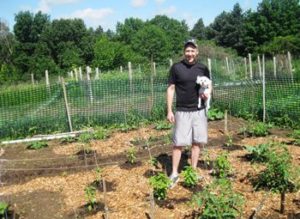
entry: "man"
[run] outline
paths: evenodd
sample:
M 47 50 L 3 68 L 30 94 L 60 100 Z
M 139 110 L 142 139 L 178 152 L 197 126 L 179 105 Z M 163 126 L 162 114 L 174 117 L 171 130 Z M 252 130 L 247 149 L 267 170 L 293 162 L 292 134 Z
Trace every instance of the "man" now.
M 180 161 L 183 147 L 185 146 L 192 145 L 191 154 L 191 165 L 195 170 L 197 167 L 200 151 L 200 146 L 207 143 L 207 118 L 204 104 L 202 103 L 200 108 L 198 108 L 199 87 L 196 83 L 197 76 L 203 76 L 210 77 L 208 68 L 204 65 L 198 62 L 198 47 L 195 40 L 188 40 L 184 45 L 184 59 L 180 62 L 173 65 L 170 70 L 169 83 L 167 90 L 167 118 L 171 123 L 175 123 L 173 138 L 172 167 L 172 173 L 170 176 L 172 183 L 170 187 L 173 188 L 179 179 L 178 168 Z M 173 99 L 176 92 L 176 114 L 174 115 L 172 108 Z M 206 100 L 209 97 L 202 93 L 200 96 L 202 100 Z M 211 84 L 209 87 L 209 95 L 210 95 L 212 88 Z

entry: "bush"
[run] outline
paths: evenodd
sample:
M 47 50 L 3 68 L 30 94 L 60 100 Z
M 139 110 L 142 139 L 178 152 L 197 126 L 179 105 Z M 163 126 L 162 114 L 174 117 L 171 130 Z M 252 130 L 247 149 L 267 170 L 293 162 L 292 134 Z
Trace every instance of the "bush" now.
M 188 187 L 194 187 L 196 186 L 198 181 L 198 177 L 195 169 L 190 166 L 186 166 L 182 172 L 183 177 L 184 181 L 184 185 Z
M 214 162 L 214 169 L 213 173 L 217 176 L 221 178 L 226 177 L 230 174 L 231 170 L 231 165 L 228 159 L 228 154 L 224 153 L 221 153 L 223 154 L 218 155 L 215 161 Z
M 151 177 L 149 181 L 150 181 L 150 185 L 153 187 L 154 197 L 155 198 L 159 200 L 164 200 L 166 199 L 167 191 L 168 188 L 171 184 L 171 180 L 163 173 L 159 173 L 158 175 L 154 176 Z
M 268 158 L 270 151 L 270 149 L 271 145 L 269 144 L 261 144 L 257 146 L 247 146 L 246 148 L 248 152 L 250 152 L 251 153 L 247 156 L 251 161 L 252 162 L 265 162 L 269 159 Z

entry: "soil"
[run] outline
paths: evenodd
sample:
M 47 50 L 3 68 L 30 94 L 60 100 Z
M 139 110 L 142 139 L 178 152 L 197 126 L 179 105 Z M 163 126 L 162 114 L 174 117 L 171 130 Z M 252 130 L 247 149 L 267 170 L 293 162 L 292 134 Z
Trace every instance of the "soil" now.
M 205 185 L 209 184 L 214 178 L 211 173 L 213 169 L 213 160 L 221 153 L 226 151 L 233 169 L 232 183 L 235 192 L 240 192 L 244 197 L 245 201 L 241 218 L 249 218 L 265 197 L 266 191 L 254 191 L 250 178 L 257 175 L 264 168 L 264 164 L 251 164 L 247 158 L 246 144 L 253 146 L 274 141 L 287 143 L 294 165 L 299 166 L 300 162 L 300 147 L 293 144 L 293 140 L 286 136 L 292 131 L 278 128 L 273 128 L 270 135 L 263 137 L 250 137 L 239 134 L 247 121 L 229 116 L 228 129 L 233 138 L 233 146 L 225 146 L 227 138 L 224 132 L 224 120 L 209 122 L 209 142 L 199 159 L 198 170 L 205 179 L 192 189 L 184 187 L 182 178 L 175 188 L 168 190 L 166 201 L 155 201 L 154 207 L 151 204 L 149 178 L 159 172 L 171 173 L 171 153 L 172 149 L 168 138 L 170 130 L 159 131 L 150 125 L 126 133 L 114 132 L 108 139 L 99 141 L 92 141 L 89 146 L 89 153 L 84 152 L 84 145 L 78 142 L 62 143 L 58 140 L 50 141 L 48 147 L 38 150 L 27 150 L 25 144 L 20 144 L 3 146 L 4 151 L 0 157 L 0 198 L 10 204 L 10 212 L 14 212 L 15 218 L 33 219 L 80 218 L 120 218 L 124 219 L 141 218 L 151 218 L 151 214 L 156 218 L 162 219 L 173 218 L 184 219 L 196 218 L 200 214 L 189 203 L 194 193 L 201 191 Z M 286 194 L 286 209 L 284 214 L 279 214 L 280 202 L 280 195 L 270 192 L 261 210 L 256 214 L 256 218 L 296 218 L 300 218 L 300 192 Z M 95 208 L 89 211 L 87 205 L 84 189 L 91 185 L 96 186 L 96 199 Z M 131 147 L 137 147 L 137 161 L 134 165 L 127 161 L 126 152 Z M 180 165 L 180 170 L 190 162 L 190 152 L 187 147 L 183 154 Z M 150 155 L 158 160 L 156 167 L 151 166 L 149 162 Z M 96 167 L 101 169 L 101 180 L 97 181 Z

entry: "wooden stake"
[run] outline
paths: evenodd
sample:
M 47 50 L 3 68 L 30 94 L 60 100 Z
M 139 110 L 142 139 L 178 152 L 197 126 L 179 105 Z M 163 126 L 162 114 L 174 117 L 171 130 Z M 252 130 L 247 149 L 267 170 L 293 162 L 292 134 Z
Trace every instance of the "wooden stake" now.
M 288 62 L 289 70 L 291 77 L 292 84 L 294 81 L 293 76 L 292 61 L 291 55 L 290 52 L 287 53 L 288 57 Z
M 97 66 L 95 70 L 96 71 L 95 78 L 95 80 L 99 80 L 100 79 L 99 68 Z
M 79 67 L 79 79 L 82 81 L 83 80 L 82 69 L 83 68 Z
M 31 73 L 31 81 L 33 85 L 35 84 L 34 75 L 35 74 Z
M 72 123 L 71 118 L 70 111 L 68 103 L 67 94 L 65 85 L 64 78 L 61 78 L 61 84 L 63 89 L 64 99 L 66 110 L 68 121 L 70 132 L 73 132 Z
M 106 183 L 104 178 L 102 178 L 103 187 L 104 199 L 104 207 L 105 215 L 105 219 L 109 219 L 108 209 L 107 204 L 106 196 L 107 194 Z
M 226 64 L 227 72 L 229 75 L 230 71 L 229 66 L 228 57 L 226 57 Z
M 208 67 L 211 81 L 213 79 L 212 70 L 211 59 L 209 58 L 207 59 L 208 63 Z
M 124 67 L 120 66 L 120 73 L 123 73 L 123 68 Z
M 132 77 L 132 67 L 131 62 L 128 62 L 128 69 L 130 84 L 130 90 L 132 94 L 133 92 Z
M 250 53 L 248 54 L 249 64 L 250 78 L 252 81 L 253 77 L 252 63 L 252 57 Z
M 262 77 L 262 73 L 261 64 L 260 56 L 258 54 L 257 59 L 258 63 L 259 73 L 260 79 Z
M 91 82 L 90 77 L 91 70 L 89 66 L 87 66 L 86 69 L 87 79 L 88 91 L 90 99 L 91 104 L 93 104 L 93 98 L 94 100 L 93 95 L 93 94 Z
M 262 74 L 263 78 L 262 84 L 263 86 L 263 122 L 265 122 L 266 116 L 266 92 L 265 88 L 266 90 L 265 83 L 265 56 L 263 53 L 262 60 L 262 67 L 263 67 L 262 71 L 263 75 Z
M 244 60 L 245 70 L 245 78 L 247 78 L 248 74 L 248 67 L 247 63 L 247 59 L 245 56 Z
M 229 111 L 225 110 L 224 115 L 224 132 L 226 136 L 228 133 L 228 112 Z
M 273 57 L 273 62 L 274 74 L 274 78 L 277 78 L 277 74 L 276 61 L 276 56 Z
M 153 62 L 153 75 L 155 78 L 157 74 L 156 69 L 156 64 L 157 63 Z

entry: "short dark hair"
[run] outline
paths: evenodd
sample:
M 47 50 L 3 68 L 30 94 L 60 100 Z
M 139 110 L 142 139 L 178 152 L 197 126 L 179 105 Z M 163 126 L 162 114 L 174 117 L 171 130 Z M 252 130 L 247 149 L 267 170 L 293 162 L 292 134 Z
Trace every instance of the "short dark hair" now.
M 184 44 L 184 48 L 185 50 L 187 46 L 188 47 L 190 45 L 191 45 L 196 48 L 198 48 L 198 46 L 195 39 L 191 39 L 187 40 Z

